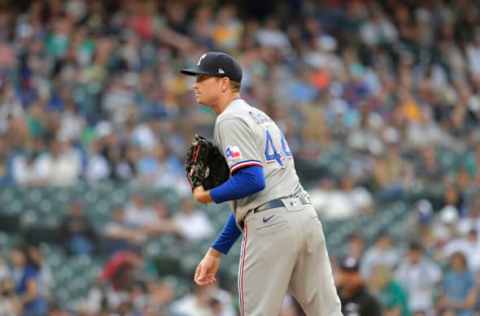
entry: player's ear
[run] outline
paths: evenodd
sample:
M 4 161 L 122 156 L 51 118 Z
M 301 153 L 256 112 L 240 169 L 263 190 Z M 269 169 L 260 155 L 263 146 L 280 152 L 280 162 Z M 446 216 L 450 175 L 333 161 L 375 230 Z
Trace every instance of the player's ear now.
M 224 89 L 223 91 L 225 92 L 229 90 L 231 85 L 230 84 L 230 78 L 226 77 L 223 77 L 224 86 L 223 89 Z

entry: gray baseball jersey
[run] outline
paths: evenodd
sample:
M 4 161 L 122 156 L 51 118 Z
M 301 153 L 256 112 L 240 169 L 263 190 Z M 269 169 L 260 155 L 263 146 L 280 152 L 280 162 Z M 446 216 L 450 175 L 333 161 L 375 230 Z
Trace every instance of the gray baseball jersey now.
M 286 140 L 276 123 L 265 113 L 249 105 L 243 99 L 236 99 L 217 117 L 214 132 L 214 137 L 217 144 L 223 152 L 232 173 L 243 167 L 257 165 L 263 167 L 265 179 L 265 189 L 255 194 L 233 202 L 233 208 L 238 222 L 242 221 L 248 210 L 275 199 L 304 192 L 294 166 L 294 161 Z
M 302 188 L 295 170 L 293 158 L 283 134 L 275 123 L 263 112 L 250 106 L 244 100 L 236 99 L 217 118 L 214 134 L 216 142 L 223 152 L 232 172 L 246 166 L 256 165 L 262 166 L 266 182 L 264 190 L 233 203 L 237 221 L 243 223 L 243 237 L 239 268 L 239 302 L 241 316 L 268 316 L 279 315 L 282 301 L 287 292 L 293 295 L 300 304 L 307 316 L 341 316 L 341 305 L 336 291 L 321 223 L 312 205 L 304 202 L 298 196 L 307 194 Z M 278 198 L 282 198 L 283 207 L 272 208 L 246 216 L 248 210 Z

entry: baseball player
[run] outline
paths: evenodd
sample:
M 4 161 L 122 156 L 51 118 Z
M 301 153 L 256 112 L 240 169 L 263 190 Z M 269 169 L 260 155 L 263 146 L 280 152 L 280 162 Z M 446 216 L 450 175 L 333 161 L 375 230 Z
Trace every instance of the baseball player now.
M 226 255 L 243 230 L 243 238 L 239 269 L 239 293 L 241 316 L 278 316 L 287 291 L 294 296 L 308 316 L 341 316 L 341 305 L 335 287 L 324 236 L 321 224 L 307 194 L 300 183 L 294 165 L 293 157 L 286 140 L 276 123 L 265 113 L 251 106 L 241 98 L 239 93 L 242 76 L 241 66 L 229 55 L 219 52 L 208 52 L 200 57 L 195 67 L 181 70 L 183 74 L 197 76 L 193 89 L 197 103 L 211 107 L 218 114 L 214 130 L 214 140 L 223 153 L 231 172 L 230 178 L 222 184 L 208 191 L 201 186 L 194 188 L 193 193 L 195 199 L 202 203 L 231 201 L 233 210 L 224 228 L 197 267 L 193 281 L 200 285 L 207 285 L 215 282 L 222 255 Z

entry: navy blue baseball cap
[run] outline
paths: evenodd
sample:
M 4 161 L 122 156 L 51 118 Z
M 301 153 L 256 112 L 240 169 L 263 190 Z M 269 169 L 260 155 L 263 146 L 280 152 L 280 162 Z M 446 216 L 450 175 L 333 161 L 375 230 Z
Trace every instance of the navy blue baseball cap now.
M 195 67 L 182 69 L 181 73 L 192 76 L 205 75 L 223 77 L 227 77 L 236 82 L 240 83 L 242 79 L 242 71 L 241 67 L 238 63 L 233 57 L 226 53 L 220 52 L 207 52 L 200 57 Z

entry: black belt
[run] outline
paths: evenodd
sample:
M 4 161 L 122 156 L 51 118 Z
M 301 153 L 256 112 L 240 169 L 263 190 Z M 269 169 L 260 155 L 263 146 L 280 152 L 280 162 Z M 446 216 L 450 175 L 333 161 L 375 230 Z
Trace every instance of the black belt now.
M 285 206 L 283 199 L 290 198 L 298 198 L 302 203 L 304 205 L 310 204 L 310 202 L 306 197 L 300 196 L 291 196 L 289 197 L 284 197 L 275 199 L 267 202 L 255 208 L 249 210 L 247 213 L 248 214 L 251 212 L 255 214 L 264 211 L 275 208 L 277 208 Z
M 267 202 L 259 206 L 248 211 L 248 213 L 252 212 L 253 214 L 257 213 L 270 209 L 282 207 L 284 206 L 283 200 L 279 198 Z
M 308 197 L 302 196 L 297 196 L 293 195 L 291 196 L 278 198 L 267 202 L 258 206 L 255 208 L 248 210 L 244 218 L 239 224 L 242 229 L 243 229 L 244 225 L 244 219 L 251 213 L 255 214 L 264 211 L 275 208 L 284 207 L 285 205 L 283 201 L 283 199 L 292 198 L 297 198 L 301 201 L 303 205 L 307 205 L 311 203 Z

